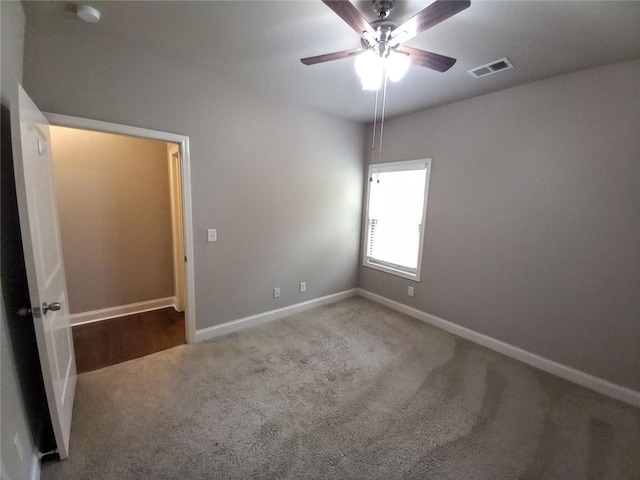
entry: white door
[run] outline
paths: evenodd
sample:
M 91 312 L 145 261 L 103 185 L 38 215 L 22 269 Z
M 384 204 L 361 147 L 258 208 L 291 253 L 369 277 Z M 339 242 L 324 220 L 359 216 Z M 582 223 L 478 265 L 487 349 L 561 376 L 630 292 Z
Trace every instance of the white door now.
M 69 316 L 67 293 L 52 173 L 52 158 L 50 148 L 49 124 L 46 119 L 19 85 L 17 102 L 13 102 L 11 110 L 11 120 L 17 196 L 26 269 L 37 342 L 47 398 L 58 451 L 61 459 L 68 458 L 72 412 L 76 383 L 76 367 Z

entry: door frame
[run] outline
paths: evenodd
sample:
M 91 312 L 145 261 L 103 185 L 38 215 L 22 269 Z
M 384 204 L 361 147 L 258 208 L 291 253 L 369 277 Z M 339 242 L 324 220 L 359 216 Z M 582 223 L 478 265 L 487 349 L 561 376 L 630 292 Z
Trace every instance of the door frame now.
M 45 116 L 52 126 L 67 127 L 109 133 L 119 134 L 147 139 L 157 140 L 179 144 L 182 179 L 182 202 L 183 214 L 184 246 L 186 265 L 185 287 L 186 291 L 185 326 L 186 342 L 191 343 L 196 343 L 195 292 L 195 281 L 194 256 L 191 183 L 189 137 L 188 136 L 125 125 L 54 113 L 43 112 Z
M 184 258 L 185 254 L 184 243 L 183 209 L 182 206 L 183 195 L 182 190 L 182 169 L 180 165 L 180 149 L 178 144 L 172 143 L 167 146 L 167 158 L 169 174 L 169 186 L 171 205 L 172 246 L 174 277 L 174 303 L 175 309 L 179 312 L 185 311 L 185 265 Z

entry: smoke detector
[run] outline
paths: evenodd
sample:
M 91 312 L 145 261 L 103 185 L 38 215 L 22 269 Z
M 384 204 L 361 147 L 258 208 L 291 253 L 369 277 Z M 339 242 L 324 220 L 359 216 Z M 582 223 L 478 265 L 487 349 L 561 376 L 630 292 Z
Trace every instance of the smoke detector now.
M 480 78 L 497 73 L 501 71 L 513 68 L 512 64 L 507 58 L 503 58 L 490 63 L 470 70 L 467 72 L 475 78 Z
M 98 23 L 101 17 L 101 12 L 95 8 L 88 5 L 76 5 L 76 13 L 79 18 L 86 22 L 91 23 Z

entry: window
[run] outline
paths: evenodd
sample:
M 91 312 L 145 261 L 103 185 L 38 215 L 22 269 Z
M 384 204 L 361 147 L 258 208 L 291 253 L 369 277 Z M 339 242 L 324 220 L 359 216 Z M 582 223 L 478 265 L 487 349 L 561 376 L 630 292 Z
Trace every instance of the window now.
M 374 179 L 368 183 L 365 240 L 363 265 L 406 278 L 419 281 L 430 168 L 430 159 L 376 164 L 370 165 L 368 178 Z

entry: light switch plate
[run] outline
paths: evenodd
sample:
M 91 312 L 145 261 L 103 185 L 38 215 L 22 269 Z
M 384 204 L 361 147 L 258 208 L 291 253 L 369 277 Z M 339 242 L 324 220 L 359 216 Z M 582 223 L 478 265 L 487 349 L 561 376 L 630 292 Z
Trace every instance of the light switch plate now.
M 208 242 L 216 242 L 217 240 L 217 230 L 215 229 L 208 229 L 207 234 L 208 232 Z

